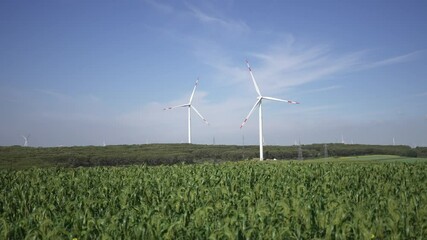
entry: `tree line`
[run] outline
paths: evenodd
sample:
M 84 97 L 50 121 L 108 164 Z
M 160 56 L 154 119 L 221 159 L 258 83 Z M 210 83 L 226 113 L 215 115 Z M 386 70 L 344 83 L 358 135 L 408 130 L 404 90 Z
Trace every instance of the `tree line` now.
M 235 161 L 255 159 L 259 156 L 259 146 L 213 145 L 181 144 L 145 144 L 143 145 L 113 145 L 104 147 L 94 146 L 56 147 L 44 148 L 24 147 L 16 146 L 0 147 L 0 167 L 5 168 L 9 167 L 16 168 L 32 166 L 60 166 L 65 167 L 114 166 L 139 164 L 152 165 L 167 165 L 181 163 L 189 163 Z M 393 155 L 409 157 L 427 157 L 427 147 L 422 147 L 412 148 L 408 146 L 401 145 L 397 146 L 377 145 L 342 144 L 312 144 L 310 145 L 301 145 L 302 154 L 304 159 L 312 159 L 328 157 L 358 156 L 361 155 Z M 265 146 L 264 153 L 266 159 L 291 160 L 298 159 L 298 146 Z

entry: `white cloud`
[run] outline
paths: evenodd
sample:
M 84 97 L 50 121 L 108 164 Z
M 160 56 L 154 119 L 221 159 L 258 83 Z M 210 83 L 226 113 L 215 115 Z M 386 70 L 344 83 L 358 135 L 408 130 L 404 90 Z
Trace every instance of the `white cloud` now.
M 72 95 L 63 93 L 58 91 L 45 89 L 35 89 L 36 94 L 39 93 L 51 99 L 52 100 L 57 101 L 62 103 L 75 104 L 82 104 L 80 105 L 93 104 L 100 103 L 101 99 L 98 97 L 92 94 L 86 95 Z
M 424 92 L 420 93 L 414 95 L 417 97 L 422 97 L 427 96 L 427 92 Z
M 174 8 L 170 5 L 163 3 L 157 0 L 144 0 L 144 2 L 145 2 L 151 6 L 159 11 L 163 12 L 164 13 L 170 13 L 174 11 Z
M 311 82 L 334 79 L 343 74 L 400 63 L 413 60 L 425 51 L 418 51 L 400 56 L 373 62 L 366 60 L 369 51 L 355 51 L 344 53 L 340 53 L 334 50 L 332 46 L 322 45 L 308 46 L 304 46 L 296 41 L 293 37 L 288 37 L 284 41 L 267 44 L 268 48 L 261 48 L 247 53 L 251 65 L 252 71 L 262 93 L 266 95 L 282 93 L 291 87 L 297 87 Z M 203 62 L 216 70 L 216 79 L 225 82 L 229 85 L 235 85 L 245 83 L 249 87 L 253 87 L 249 82 L 249 75 L 243 59 L 234 59 L 227 49 L 221 47 L 215 43 L 207 41 L 199 41 L 195 48 L 195 55 L 200 58 Z M 313 91 L 327 91 L 339 88 L 337 85 L 332 87 L 325 87 Z
M 364 68 L 374 68 L 381 67 L 389 65 L 401 63 L 411 61 L 422 55 L 422 54 L 426 52 L 426 50 L 421 50 L 417 51 L 414 51 L 414 52 L 398 56 L 392 57 L 375 62 L 369 63 L 364 66 Z
M 342 86 L 334 85 L 333 86 L 325 87 L 314 89 L 312 89 L 301 92 L 302 93 L 306 94 L 311 93 L 316 93 L 330 91 L 338 89 L 342 88 L 340 87 Z
M 282 48 L 278 46 L 273 49 L 262 53 L 253 54 L 260 60 L 258 66 L 253 66 L 253 70 L 258 79 L 262 79 L 264 86 L 267 90 L 280 92 L 287 88 L 302 85 L 311 82 L 325 79 L 344 72 L 348 70 L 352 67 L 360 63 L 360 53 L 353 53 L 338 55 L 334 54 L 330 48 L 325 46 L 318 46 L 302 49 L 293 48 L 295 49 Z
M 244 22 L 231 19 L 228 18 L 215 16 L 211 14 L 209 14 L 196 7 L 192 5 L 187 3 L 186 5 L 191 12 L 193 16 L 201 22 L 204 23 L 216 25 L 228 30 L 235 32 L 246 32 L 250 31 L 250 29 L 248 25 Z
M 256 52 L 248 53 L 251 58 L 249 59 L 254 76 L 257 81 L 262 93 L 266 95 L 280 93 L 290 87 L 296 87 L 311 82 L 333 77 L 338 74 L 348 71 L 361 63 L 361 53 L 359 52 L 344 54 L 340 55 L 334 54 L 330 47 L 323 46 L 319 46 L 304 48 L 293 46 L 294 43 L 285 42 L 285 43 L 274 45 L 266 50 L 262 49 Z M 217 70 L 216 76 L 229 84 L 236 84 L 249 83 L 249 75 L 243 59 L 238 63 L 225 53 L 226 51 L 217 46 L 208 47 L 208 41 L 200 46 L 196 47 L 196 55 L 205 63 Z M 213 51 L 203 51 L 203 49 L 216 49 Z

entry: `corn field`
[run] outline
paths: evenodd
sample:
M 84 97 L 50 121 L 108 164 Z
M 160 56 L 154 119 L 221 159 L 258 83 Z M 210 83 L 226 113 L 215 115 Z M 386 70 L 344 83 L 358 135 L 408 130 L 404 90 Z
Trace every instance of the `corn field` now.
M 180 165 L 151 167 L 144 166 L 77 168 L 55 168 L 0 171 L 0 239 L 423 239 L 427 238 L 427 163 L 340 164 L 336 163 L 303 163 L 278 161 L 265 163 L 245 162 L 214 164 Z

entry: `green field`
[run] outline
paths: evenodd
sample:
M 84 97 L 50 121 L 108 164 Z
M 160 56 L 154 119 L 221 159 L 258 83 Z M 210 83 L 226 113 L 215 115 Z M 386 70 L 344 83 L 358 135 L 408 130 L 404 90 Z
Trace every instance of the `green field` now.
M 32 168 L 21 170 L 0 170 L 0 239 L 198 239 L 424 239 L 427 235 L 427 160 L 419 158 L 405 158 L 393 156 L 365 156 L 363 157 L 337 158 L 302 161 L 267 161 L 263 162 L 247 161 L 222 163 L 184 164 L 151 167 L 146 165 L 119 167 L 63 168 Z
M 371 163 L 369 164 L 378 163 L 391 163 L 395 162 L 406 163 L 418 163 L 427 162 L 427 158 L 402 157 L 393 155 L 367 155 L 365 156 L 342 157 L 324 158 L 320 159 L 316 159 L 306 160 L 303 162 L 308 163 L 324 162 L 339 163 Z

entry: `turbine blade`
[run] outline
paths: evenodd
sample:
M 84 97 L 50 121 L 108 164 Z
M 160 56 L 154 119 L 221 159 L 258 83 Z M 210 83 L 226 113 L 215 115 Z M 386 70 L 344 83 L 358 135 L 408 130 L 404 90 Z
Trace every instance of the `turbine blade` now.
M 261 95 L 261 94 L 258 86 L 253 75 L 251 68 L 249 64 L 248 60 L 246 60 L 246 63 L 249 70 L 249 72 L 251 76 L 251 78 L 255 87 L 256 91 L 260 97 Z
M 197 78 L 197 79 L 194 86 L 192 93 L 190 97 L 189 104 L 191 104 L 195 93 L 196 88 L 198 84 L 199 78 Z
M 200 114 L 196 108 L 191 105 L 190 106 L 197 114 L 205 123 L 209 125 L 208 121 Z
M 265 99 L 275 101 L 285 102 L 291 104 L 299 104 L 299 102 L 294 101 L 290 100 L 286 100 L 277 98 L 269 97 L 263 97 L 263 99 Z
M 183 105 L 179 105 L 165 108 L 162 110 L 168 110 L 180 107 L 188 107 L 191 105 L 187 104 L 181 104 Z
M 254 105 L 247 116 L 242 123 L 240 127 L 241 128 L 245 125 L 251 115 L 256 107 L 260 105 L 261 103 L 262 98 L 259 98 Z

